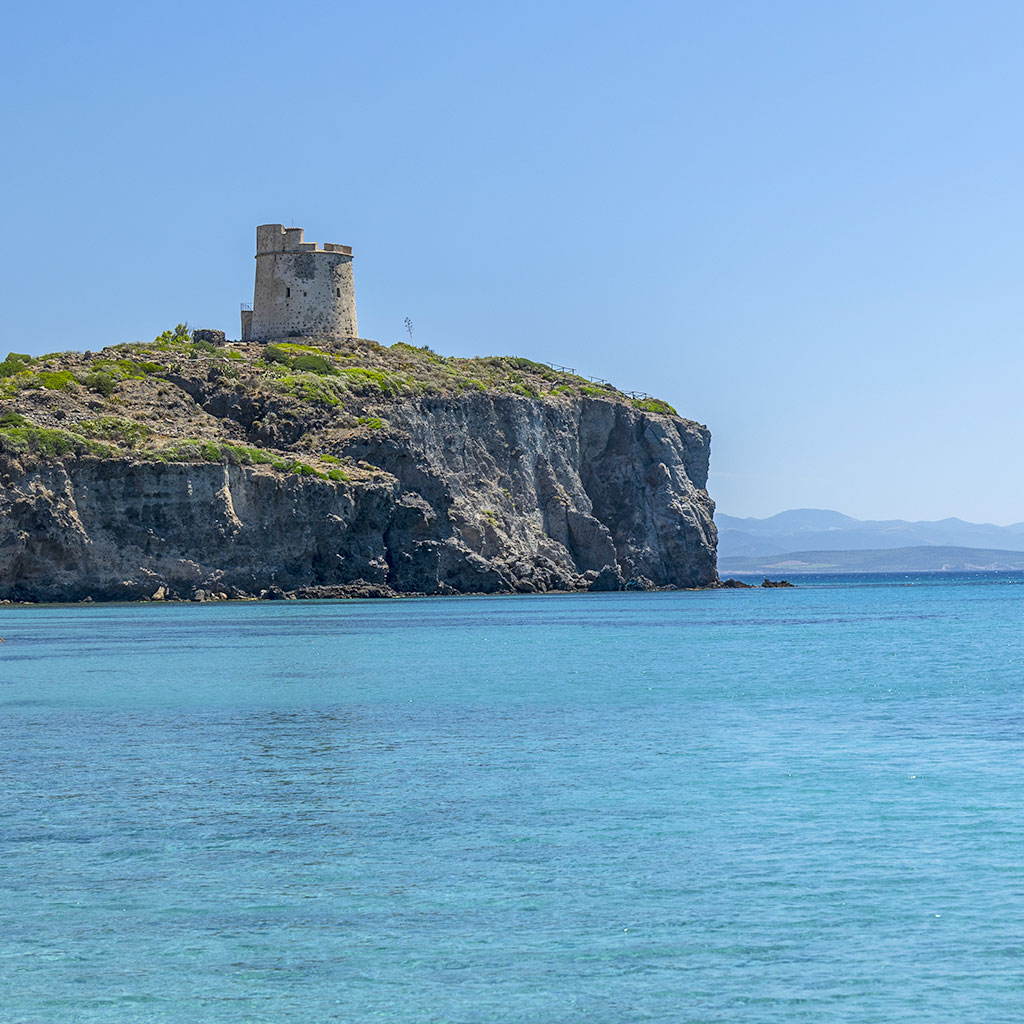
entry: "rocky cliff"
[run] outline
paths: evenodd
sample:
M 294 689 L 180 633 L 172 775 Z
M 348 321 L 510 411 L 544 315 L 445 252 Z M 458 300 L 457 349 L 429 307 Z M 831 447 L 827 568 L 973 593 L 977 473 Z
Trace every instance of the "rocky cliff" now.
M 125 346 L 95 354 L 60 353 L 40 361 L 11 355 L 0 369 L 0 475 L 0 599 L 53 601 L 254 596 L 501 592 L 703 586 L 716 582 L 713 505 L 706 492 L 710 437 L 706 428 L 677 416 L 663 403 L 637 399 L 524 360 L 447 360 L 426 350 L 361 342 L 329 350 L 293 341 L 280 345 L 198 345 L 179 330 L 148 346 Z

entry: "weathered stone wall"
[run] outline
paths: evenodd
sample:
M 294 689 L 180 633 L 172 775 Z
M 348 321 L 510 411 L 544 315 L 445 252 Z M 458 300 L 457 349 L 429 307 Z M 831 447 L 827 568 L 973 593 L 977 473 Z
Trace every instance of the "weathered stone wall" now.
M 254 340 L 267 341 L 295 336 L 318 338 L 352 338 L 358 336 L 354 290 L 354 280 L 351 248 L 334 244 L 321 249 L 311 243 L 304 243 L 302 228 L 285 228 L 281 225 L 262 225 L 257 228 L 256 274 L 250 336 Z

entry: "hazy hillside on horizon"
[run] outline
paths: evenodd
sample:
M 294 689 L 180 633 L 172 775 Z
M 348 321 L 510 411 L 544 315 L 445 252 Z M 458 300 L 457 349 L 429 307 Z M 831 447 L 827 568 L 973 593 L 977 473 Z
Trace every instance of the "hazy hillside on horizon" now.
M 811 509 L 793 509 L 763 519 L 734 517 L 716 511 L 715 519 L 719 533 L 718 558 L 771 556 L 793 552 L 856 551 L 931 546 L 973 548 L 1006 551 L 1024 551 L 1024 523 L 1001 526 L 971 523 L 954 517 L 936 521 L 859 520 L 833 510 Z
M 1024 569 L 1024 552 L 963 547 L 922 545 L 910 547 L 866 550 L 817 551 L 805 550 L 765 556 L 728 556 L 718 560 L 719 575 L 724 578 L 733 573 L 780 576 L 807 573 L 851 573 L 1020 571 Z

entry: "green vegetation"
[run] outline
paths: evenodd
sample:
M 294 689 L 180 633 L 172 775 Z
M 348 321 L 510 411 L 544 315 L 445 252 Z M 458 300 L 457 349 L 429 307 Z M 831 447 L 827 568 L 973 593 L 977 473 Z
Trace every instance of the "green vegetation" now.
M 444 357 L 441 356 L 428 346 L 415 346 L 405 342 L 397 342 L 390 346 L 390 351 L 428 361 L 429 362 L 439 363 L 444 361 Z
M 143 457 L 154 461 L 173 462 L 225 462 L 236 465 L 266 465 L 279 472 L 301 476 L 311 476 L 321 480 L 348 481 L 350 476 L 335 467 L 323 472 L 309 463 L 264 449 L 227 442 L 190 438 L 177 441 L 162 448 L 146 450 L 140 453 Z M 328 456 L 318 457 L 327 462 L 337 462 L 338 460 Z
M 185 323 L 179 323 L 171 330 L 165 331 L 154 340 L 153 347 L 163 351 L 177 351 L 191 345 L 191 334 Z
M 283 464 L 283 460 L 270 451 L 261 448 L 225 443 L 220 446 L 221 453 L 231 464 L 246 465 L 255 465 L 268 464 L 273 466 L 277 463 Z
M 50 371 L 44 370 L 36 370 L 28 366 L 13 373 L 3 378 L 2 393 L 7 396 L 11 396 L 22 390 L 37 389 L 56 391 L 61 391 L 77 384 L 77 378 L 71 370 Z M 10 358 L 4 362 L 10 363 Z
M 341 373 L 347 384 L 355 390 L 377 389 L 387 396 L 397 395 L 405 388 L 411 386 L 412 382 L 406 378 L 379 370 L 363 367 L 344 368 Z
M 61 371 L 40 371 L 32 375 L 30 386 L 36 385 L 48 390 L 63 390 L 77 382 L 75 375 L 69 370 Z
M 632 400 L 633 407 L 641 411 L 659 414 L 672 415 L 678 415 L 673 407 L 666 402 L 658 399 L 651 398 L 649 399 L 638 399 Z
M 316 347 L 287 343 L 266 344 L 262 352 L 263 359 L 268 363 L 278 364 L 295 371 L 325 375 L 334 375 L 339 372 L 332 357 Z
M 133 448 L 137 446 L 152 433 L 151 428 L 144 424 L 132 420 L 111 416 L 103 416 L 93 419 L 80 421 L 76 426 L 79 433 L 86 437 L 109 441 L 122 446 Z
M 67 430 L 40 427 L 28 423 L 22 419 L 22 424 L 0 425 L 0 445 L 17 454 L 33 453 L 41 456 L 53 458 L 69 455 L 83 455 L 88 454 L 106 457 L 111 457 L 116 453 L 110 446 Z
M 12 352 L 0 363 L 0 378 L 12 377 L 16 374 L 24 372 L 30 368 L 37 360 L 30 356 Z
M 300 373 L 282 376 L 276 379 L 277 385 L 286 393 L 307 401 L 320 403 L 340 410 L 344 406 L 340 394 L 345 393 L 341 382 L 313 373 Z
M 169 462 L 203 462 L 268 467 L 277 472 L 340 482 L 383 471 L 315 451 L 322 446 L 341 451 L 349 433 L 387 430 L 388 399 L 456 395 L 477 392 L 551 402 L 593 395 L 647 412 L 673 415 L 673 407 L 656 398 L 633 398 L 608 385 L 522 357 L 444 358 L 428 347 L 399 342 L 389 347 L 365 339 L 323 348 L 302 338 L 265 344 L 233 342 L 231 347 L 194 341 L 188 326 L 181 322 L 149 343 L 133 342 L 110 346 L 96 353 L 53 352 L 39 358 L 11 351 L 0 363 L 0 396 L 8 410 L 0 414 L 0 446 L 7 452 L 51 458 L 72 455 L 122 456 Z M 224 417 L 255 424 L 255 435 L 277 446 L 272 450 L 224 440 L 214 422 Z M 489 510 L 484 517 L 495 523 L 497 514 Z
M 78 375 L 77 379 L 91 392 L 108 397 L 113 394 L 120 382 L 127 380 L 143 380 L 151 376 L 160 376 L 168 372 L 167 367 L 160 363 L 148 360 L 127 358 L 109 359 L 100 358 L 93 360 L 89 371 Z M 72 371 L 62 371 L 68 374 Z
M 222 458 L 222 447 L 217 441 L 192 438 L 178 440 L 163 448 L 144 452 L 145 456 L 161 461 L 176 462 L 219 462 Z
M 114 379 L 108 372 L 102 371 L 94 371 L 86 374 L 82 379 L 82 382 L 88 390 L 94 393 L 108 397 L 112 394 L 116 388 L 116 383 Z

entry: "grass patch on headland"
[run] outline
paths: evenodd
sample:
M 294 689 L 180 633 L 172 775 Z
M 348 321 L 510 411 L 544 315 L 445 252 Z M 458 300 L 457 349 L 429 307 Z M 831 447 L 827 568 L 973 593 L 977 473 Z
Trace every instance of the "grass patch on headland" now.
M 326 469 L 320 469 L 306 461 L 257 447 L 197 438 L 187 438 L 157 449 L 150 449 L 139 454 L 147 460 L 174 463 L 225 463 L 244 466 L 266 466 L 283 474 L 291 474 L 338 482 L 349 481 L 349 475 L 332 465 Z M 336 459 L 330 458 L 331 462 L 338 463 Z M 330 457 L 323 457 L 324 462 Z
M 93 419 L 83 420 L 76 424 L 77 431 L 86 437 L 110 442 L 130 449 L 139 445 L 153 432 L 149 426 L 132 420 L 113 416 L 103 416 Z
M 678 415 L 673 407 L 668 403 L 658 399 L 650 398 L 648 399 L 636 399 L 632 400 L 632 404 L 635 409 L 646 412 L 664 415 Z
M 7 426 L 3 421 L 9 414 L 0 419 L 0 445 L 13 454 L 32 454 L 52 458 L 70 455 L 94 455 L 102 457 L 112 457 L 117 453 L 110 445 L 90 439 L 72 431 L 36 426 L 19 417 L 19 421 L 7 418 Z
M 318 374 L 309 372 L 288 374 L 274 378 L 274 384 L 285 393 L 305 401 L 317 403 L 334 408 L 339 411 L 343 406 L 342 396 L 345 392 L 343 384 L 332 379 L 326 379 Z
M 11 351 L 0 363 L 0 440 L 5 451 L 57 458 L 71 454 L 176 462 L 217 462 L 268 467 L 278 472 L 331 480 L 362 479 L 358 457 L 384 441 L 371 433 L 405 430 L 397 402 L 420 403 L 432 415 L 431 402 L 457 399 L 475 402 L 479 396 L 561 404 L 592 398 L 617 403 L 648 414 L 671 415 L 676 411 L 664 400 L 624 393 L 607 382 L 518 356 L 451 357 L 403 341 L 387 347 L 366 339 L 327 341 L 299 338 L 270 342 L 197 343 L 183 322 L 148 343 L 129 342 L 86 353 L 56 352 L 37 357 Z M 320 455 L 321 449 L 345 454 L 355 444 L 356 464 Z

